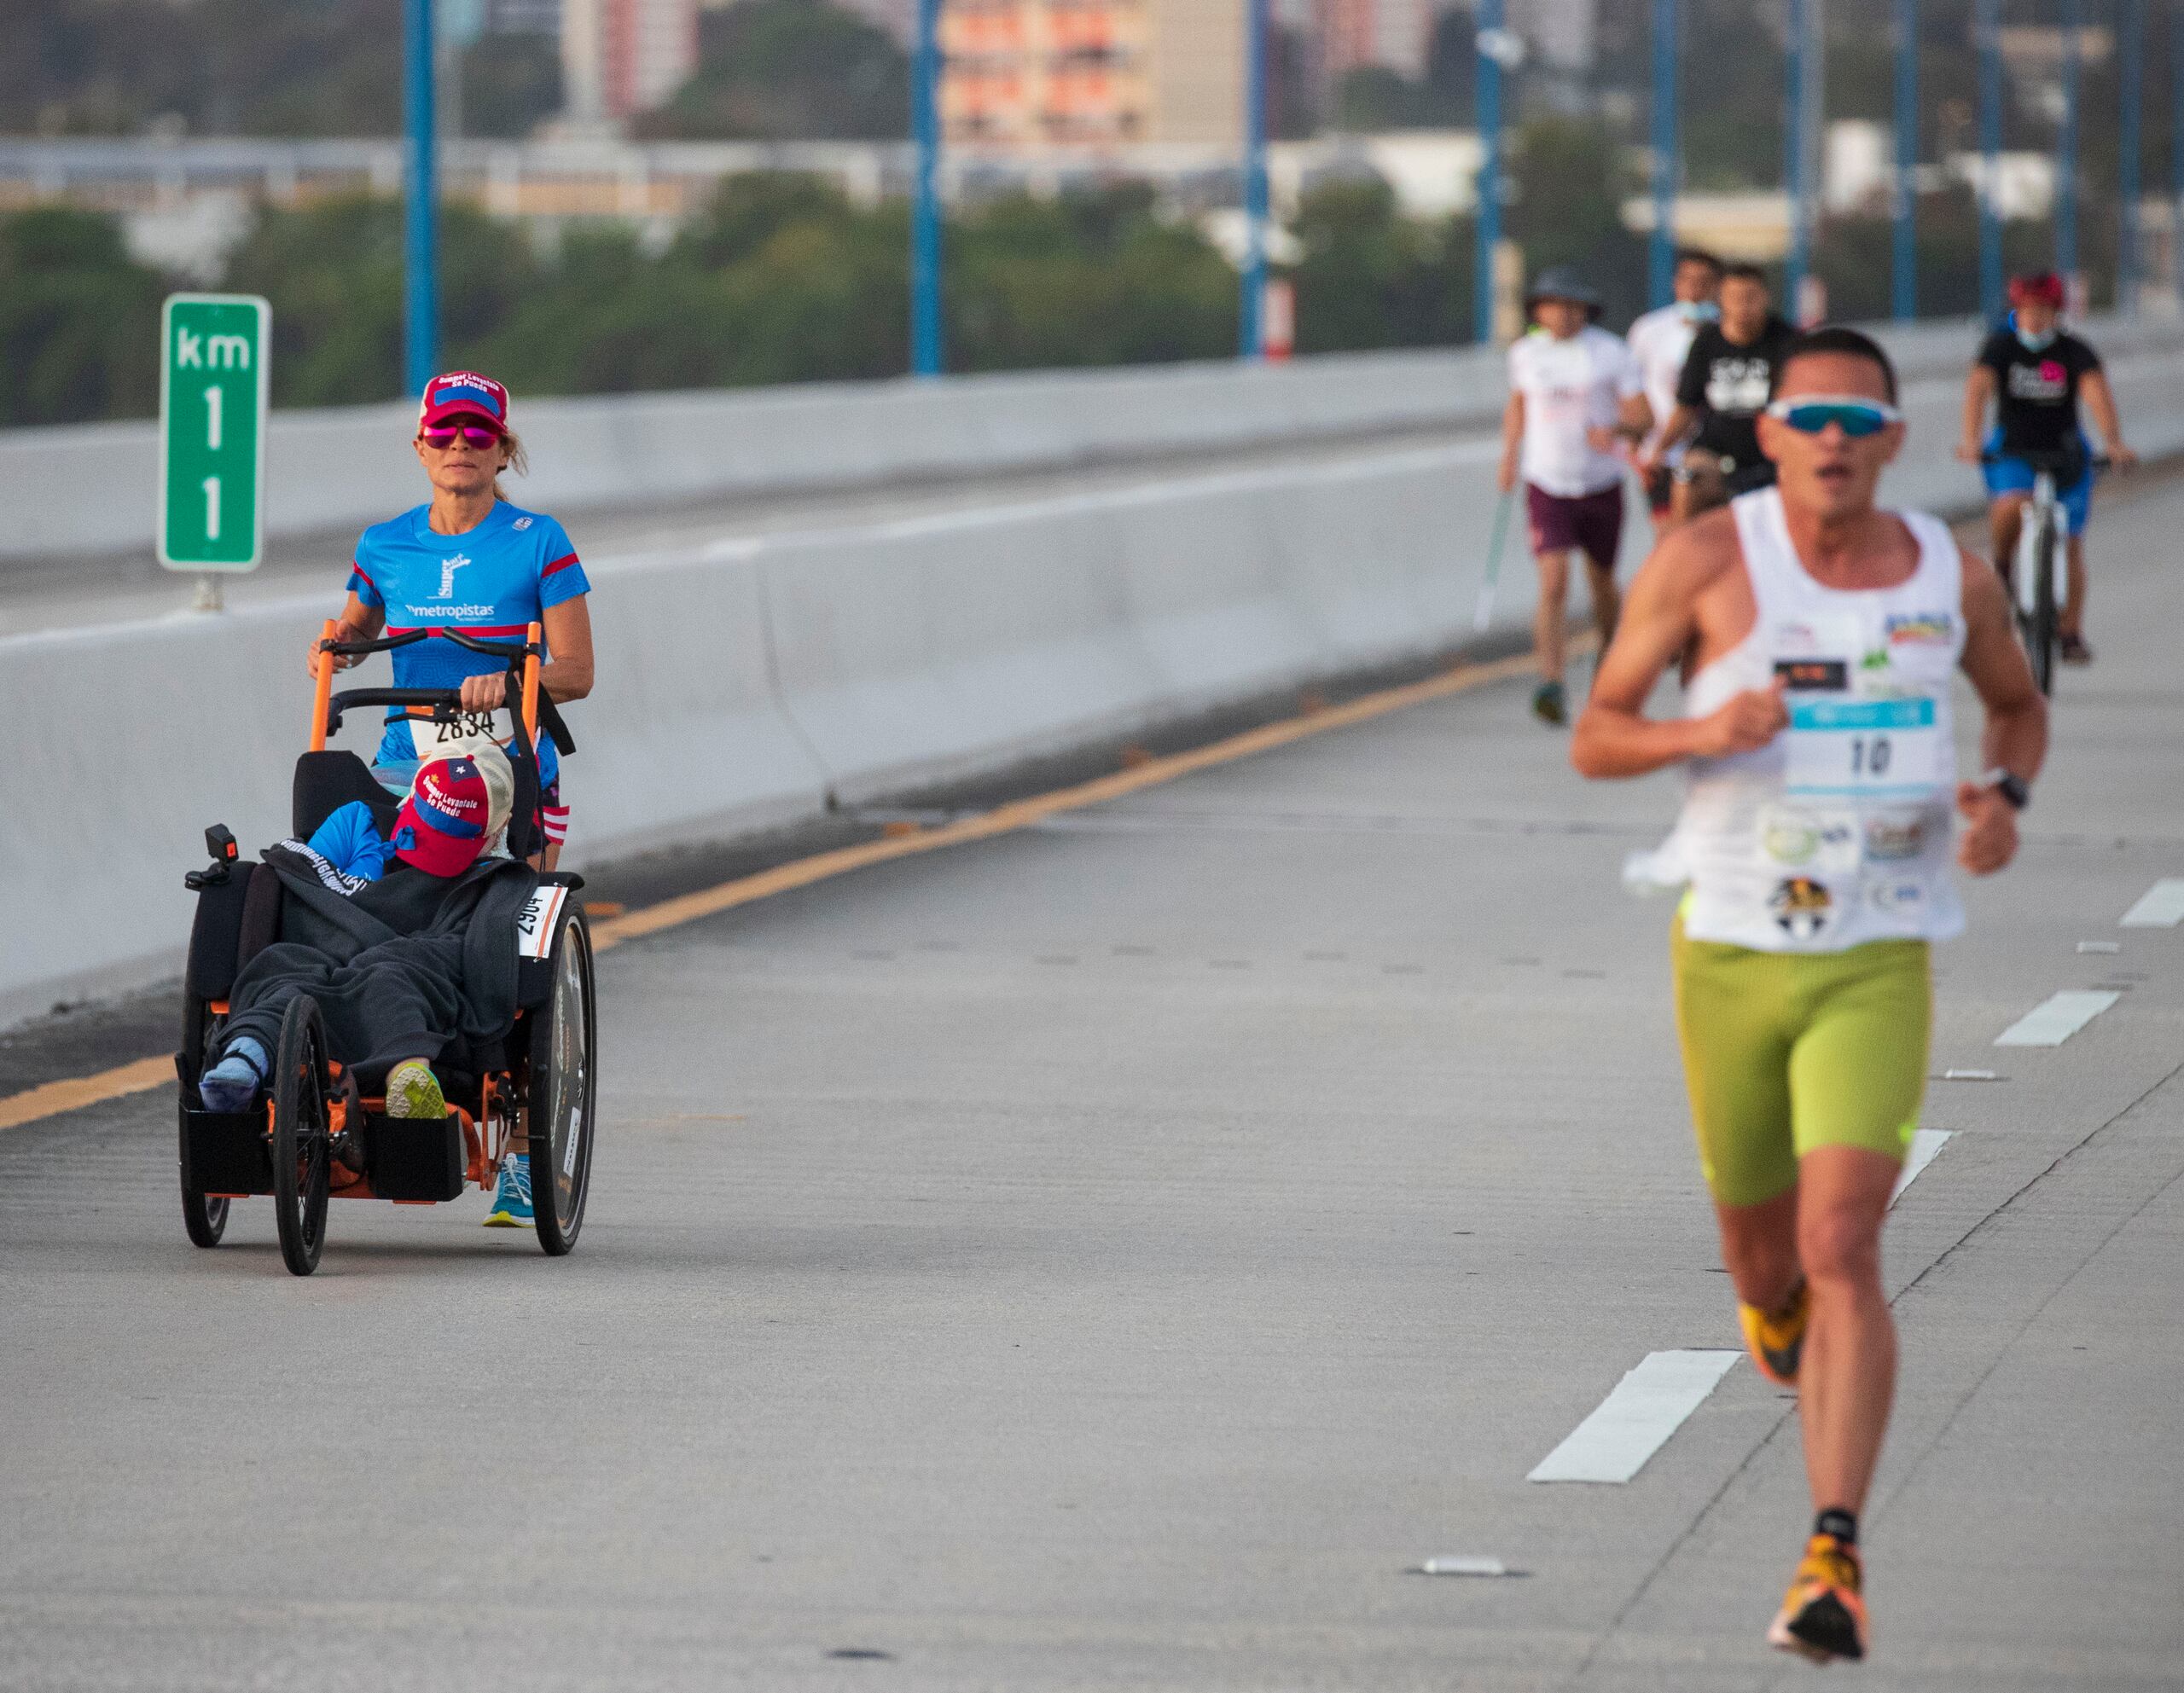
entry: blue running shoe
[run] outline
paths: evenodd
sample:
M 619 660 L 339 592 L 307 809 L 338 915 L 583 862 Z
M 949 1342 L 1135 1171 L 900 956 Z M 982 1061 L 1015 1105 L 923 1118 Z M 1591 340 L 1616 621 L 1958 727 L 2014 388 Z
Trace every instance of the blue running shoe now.
M 504 1157 L 491 1209 L 485 1220 L 485 1226 L 535 1227 L 527 1156 L 510 1154 Z

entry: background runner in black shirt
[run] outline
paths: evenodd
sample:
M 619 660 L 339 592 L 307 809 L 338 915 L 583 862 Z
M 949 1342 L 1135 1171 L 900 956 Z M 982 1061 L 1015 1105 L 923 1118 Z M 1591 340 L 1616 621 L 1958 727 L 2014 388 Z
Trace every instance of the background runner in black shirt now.
M 1771 483 L 1774 467 L 1759 450 L 1755 420 L 1768 402 L 1774 367 L 1795 334 L 1791 326 L 1773 313 L 1766 277 L 1753 265 L 1728 266 L 1720 293 L 1721 319 L 1698 330 L 1679 380 L 1676 407 L 1668 420 L 1653 458 L 1661 459 L 1687 439 L 1690 444 L 1678 475 L 1676 516 L 1685 519 L 1732 496 Z M 1726 474 L 1716 467 L 1727 461 Z

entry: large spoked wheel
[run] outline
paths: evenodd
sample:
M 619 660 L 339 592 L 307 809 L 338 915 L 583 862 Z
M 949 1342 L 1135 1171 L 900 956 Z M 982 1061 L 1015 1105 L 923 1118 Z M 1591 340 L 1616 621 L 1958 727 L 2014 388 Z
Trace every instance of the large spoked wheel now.
M 190 1186 L 187 1157 L 178 1157 L 183 1222 L 189 1240 L 199 1248 L 213 1248 L 220 1243 L 229 1220 L 230 1201 L 224 1197 L 210 1197 Z M 183 1048 L 186 1067 L 201 1075 L 206 1054 L 217 1045 L 225 1020 L 212 1012 L 206 1000 L 193 994 L 186 996 Z
M 550 1255 L 563 1255 L 572 1248 L 582 1224 L 592 1157 L 595 1090 L 595 1026 L 593 959 L 588 926 L 580 907 L 572 899 L 552 949 L 553 987 L 548 1000 L 531 1018 L 526 1122 L 536 1231 L 540 1247 Z
M 2025 645 L 2034 679 L 2043 696 L 2050 693 L 2056 657 L 2058 611 L 2055 591 L 2055 568 L 2058 549 L 2057 525 L 2052 512 L 2037 516 L 2030 561 L 2033 572 L 2031 610 L 2023 618 Z
M 282 1024 L 272 1080 L 272 1167 L 280 1245 L 288 1268 L 297 1276 L 309 1275 L 317 1267 L 322 1249 L 329 1187 L 331 1153 L 328 1102 L 330 1084 L 322 1022 L 315 999 L 302 994 L 289 1005 Z

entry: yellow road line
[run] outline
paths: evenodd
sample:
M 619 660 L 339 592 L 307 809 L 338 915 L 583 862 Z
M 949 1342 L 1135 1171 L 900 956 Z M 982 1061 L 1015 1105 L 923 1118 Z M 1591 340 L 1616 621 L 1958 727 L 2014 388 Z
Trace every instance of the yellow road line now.
M 1281 720 L 1189 751 L 1150 760 L 1083 783 L 1007 803 L 951 823 L 909 835 L 892 836 L 825 852 L 666 901 L 600 924 L 594 928 L 595 950 L 604 951 L 619 943 L 868 867 L 1021 830 L 1054 815 L 1120 797 L 1201 770 L 1523 674 L 1531 666 L 1528 654 L 1480 664 L 1461 665 L 1425 681 L 1385 689 L 1299 717 Z
M 0 1130 L 154 1087 L 176 1078 L 172 1057 L 163 1055 L 140 1060 L 88 1076 L 52 1081 L 0 1099 Z
M 1390 687 L 1298 717 L 1281 720 L 1186 751 L 1153 759 L 1081 784 L 1003 804 L 985 813 L 909 835 L 892 836 L 810 856 L 601 921 L 593 930 L 595 949 L 601 953 L 619 944 L 867 867 L 1022 830 L 1053 815 L 1118 797 L 1219 765 L 1525 674 L 1532 662 L 1527 654 L 1461 665 L 1421 681 Z M 156 1087 L 174 1077 L 171 1058 L 160 1055 L 90 1076 L 47 1083 L 0 1099 L 0 1130 Z M 1587 650 L 1589 637 L 1571 642 L 1574 652 Z

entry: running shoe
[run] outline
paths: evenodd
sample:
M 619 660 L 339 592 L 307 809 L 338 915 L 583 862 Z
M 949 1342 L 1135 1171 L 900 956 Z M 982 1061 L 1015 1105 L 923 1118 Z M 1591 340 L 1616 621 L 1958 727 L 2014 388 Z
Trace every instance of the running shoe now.
M 2062 661 L 2070 664 L 2081 666 L 2089 664 L 2094 659 L 2094 652 L 2080 635 L 2062 635 L 2058 636 L 2058 653 Z
M 1795 1386 L 1809 1314 L 1809 1295 L 1807 1284 L 1801 1280 L 1789 1304 L 1782 1311 L 1770 1314 L 1740 1302 L 1739 1313 L 1744 1337 L 1755 1365 L 1767 1380 L 1784 1388 Z
M 1867 1620 L 1861 1593 L 1862 1571 L 1857 1550 L 1829 1534 L 1815 1534 L 1768 1634 L 1769 1644 L 1823 1665 L 1839 1658 L 1857 1661 L 1864 1656 Z
M 1533 714 L 1547 724 L 1560 726 L 1566 722 L 1566 713 L 1564 687 L 1560 682 L 1548 681 L 1539 685 L 1532 697 L 1531 708 Z
M 388 1075 L 386 1089 L 386 1114 L 388 1117 L 408 1119 L 444 1119 L 448 1110 L 440 1085 L 428 1065 L 416 1059 L 398 1064 Z
M 487 1226 L 512 1227 L 535 1227 L 528 1161 L 526 1156 L 509 1153 L 503 1159 L 492 1204 L 484 1225 Z

